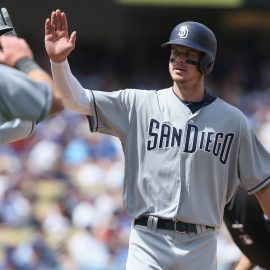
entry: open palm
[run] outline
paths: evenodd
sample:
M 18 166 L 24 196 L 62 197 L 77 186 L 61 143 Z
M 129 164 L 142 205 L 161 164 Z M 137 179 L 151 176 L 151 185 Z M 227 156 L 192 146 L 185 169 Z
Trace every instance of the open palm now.
M 76 32 L 73 32 L 69 38 L 67 19 L 65 13 L 58 10 L 51 12 L 51 18 L 47 18 L 45 22 L 45 47 L 48 55 L 53 62 L 60 62 L 64 61 L 75 47 L 76 37 Z

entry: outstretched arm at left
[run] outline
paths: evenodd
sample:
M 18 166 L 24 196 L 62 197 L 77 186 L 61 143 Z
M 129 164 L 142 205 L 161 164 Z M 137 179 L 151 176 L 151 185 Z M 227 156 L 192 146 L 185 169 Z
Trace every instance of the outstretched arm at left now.
M 0 36 L 0 44 L 2 48 L 0 55 L 0 62 L 4 64 L 13 68 L 16 68 L 24 72 L 31 79 L 42 82 L 47 84 L 51 87 L 52 91 L 52 105 L 49 114 L 53 114 L 62 110 L 63 106 L 61 97 L 60 93 L 57 88 L 53 81 L 52 77 L 34 61 L 34 57 L 31 49 L 25 39 L 19 38 L 15 36 Z

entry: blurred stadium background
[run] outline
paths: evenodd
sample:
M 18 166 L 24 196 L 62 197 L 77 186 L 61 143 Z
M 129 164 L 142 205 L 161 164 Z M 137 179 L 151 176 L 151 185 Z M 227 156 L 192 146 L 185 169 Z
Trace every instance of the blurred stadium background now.
M 270 152 L 270 60 L 269 56 L 270 40 L 270 0 L 82 0 L 25 1 L 1 0 L 1 6 L 8 9 L 18 34 L 29 42 L 40 65 L 50 72 L 49 60 L 45 52 L 43 41 L 45 18 L 49 16 L 51 11 L 58 8 L 66 12 L 69 20 L 70 31 L 77 30 L 77 47 L 69 59 L 73 72 L 86 88 L 110 91 L 128 87 L 132 88 L 157 89 L 167 86 L 171 83 L 167 69 L 168 51 L 160 48 L 160 44 L 168 39 L 172 27 L 182 21 L 189 20 L 200 21 L 214 30 L 218 39 L 218 52 L 213 73 L 207 79 L 208 89 L 242 110 L 250 120 L 264 145 Z M 67 110 L 39 124 L 33 137 L 0 147 L 0 270 L 120 270 L 125 268 L 130 222 L 122 207 L 123 156 L 119 142 L 116 138 L 95 134 L 90 134 L 86 117 Z M 224 226 L 220 229 L 218 241 L 218 270 L 231 270 L 241 254 L 237 247 L 233 244 Z

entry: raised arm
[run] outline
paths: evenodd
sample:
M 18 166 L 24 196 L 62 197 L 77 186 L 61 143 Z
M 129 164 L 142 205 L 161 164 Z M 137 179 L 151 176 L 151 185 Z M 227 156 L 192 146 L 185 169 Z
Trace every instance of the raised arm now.
M 62 95 L 63 101 L 65 107 L 80 113 L 88 115 L 91 115 L 90 104 L 92 97 L 91 91 L 84 89 L 77 79 L 72 74 L 68 63 L 67 58 L 71 52 L 75 47 L 76 38 L 76 34 L 75 30 L 69 37 L 68 28 L 68 24 L 66 14 L 58 9 L 51 13 L 51 17 L 46 19 L 45 24 L 45 45 L 47 53 L 51 61 L 52 73 L 54 81 Z

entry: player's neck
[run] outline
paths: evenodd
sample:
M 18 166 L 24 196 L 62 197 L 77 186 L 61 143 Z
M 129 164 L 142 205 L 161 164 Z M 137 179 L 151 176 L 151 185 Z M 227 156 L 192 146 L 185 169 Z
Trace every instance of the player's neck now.
M 204 85 L 197 85 L 193 87 L 185 87 L 185 86 L 174 83 L 173 86 L 173 90 L 178 97 L 182 100 L 184 101 L 195 102 L 200 102 L 203 98 L 204 97 L 205 91 Z

